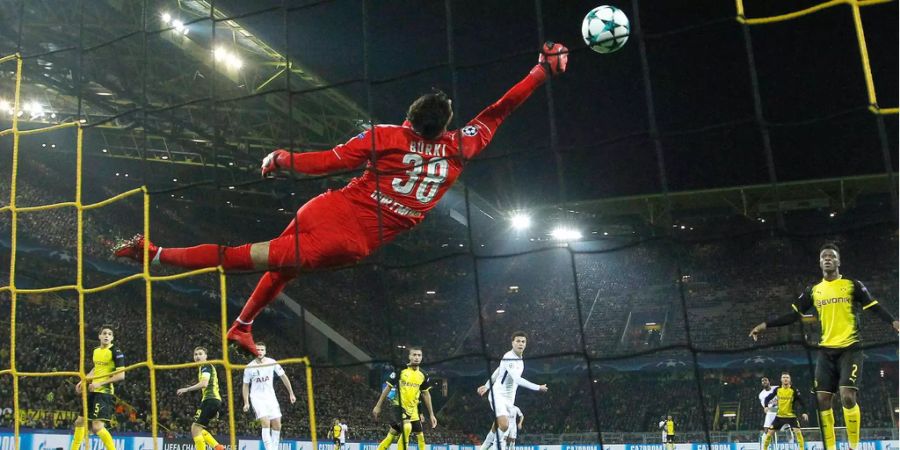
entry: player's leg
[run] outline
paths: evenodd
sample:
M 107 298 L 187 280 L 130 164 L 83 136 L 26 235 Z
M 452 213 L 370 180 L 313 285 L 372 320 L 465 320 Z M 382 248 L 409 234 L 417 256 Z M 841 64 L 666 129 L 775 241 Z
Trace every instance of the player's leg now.
M 770 444 L 772 440 L 772 438 L 774 434 L 774 428 L 770 427 L 766 432 L 763 442 L 762 446 L 762 450 L 768 450 Z
M 415 435 L 418 450 L 426 450 L 426 443 L 424 435 L 424 427 L 423 429 L 421 418 L 411 422 L 412 428 L 412 434 Z
M 270 420 L 270 431 L 272 447 L 275 450 L 279 449 L 280 441 L 281 421 L 280 417 L 275 417 Z
M 111 435 L 107 429 L 106 429 L 104 421 L 100 420 L 94 420 L 91 425 L 91 429 L 94 434 L 100 439 L 104 446 L 105 450 L 116 450 L 114 441 Z
M 861 414 L 859 406 L 857 402 L 858 388 L 858 381 L 862 374 L 863 358 L 862 351 L 858 349 L 847 349 L 842 352 L 839 358 L 840 376 L 839 389 L 848 439 L 848 443 L 851 450 L 857 450 L 860 440 Z
M 84 417 L 80 416 L 75 420 L 74 426 L 74 430 L 72 443 L 69 450 L 78 450 L 85 438 L 86 433 L 85 422 Z
M 385 438 L 380 442 L 378 446 L 378 450 L 387 450 L 395 440 L 399 437 L 402 432 L 403 426 L 399 421 L 390 424 L 389 432 Z
M 238 342 L 242 347 L 255 355 L 256 351 L 251 330 L 253 321 L 264 308 L 275 299 L 288 283 L 296 277 L 294 273 L 286 271 L 279 272 L 268 271 L 260 279 L 238 317 L 229 329 L 227 335 L 229 340 Z
M 814 383 L 817 396 L 817 400 L 825 450 L 836 450 L 836 437 L 834 427 L 835 420 L 832 405 L 833 393 L 837 391 L 840 372 L 837 359 L 830 349 L 820 349 L 817 358 Z
M 796 426 L 791 427 L 791 431 L 798 446 L 799 450 L 805 450 L 805 442 L 803 434 L 801 429 L 799 426 L 799 422 L 793 424 Z
M 513 449 L 517 435 L 517 423 L 515 419 L 510 421 L 506 440 L 507 448 L 511 450 Z
M 204 437 L 202 436 L 202 432 L 204 428 L 200 425 L 194 421 L 191 426 L 191 431 L 192 439 L 194 442 L 196 450 L 206 450 L 207 446 Z
M 223 450 L 224 446 L 218 442 L 215 438 L 207 429 L 203 428 L 201 431 L 201 436 L 206 444 L 216 450 Z
M 496 431 L 496 426 L 493 422 L 491 428 L 487 434 L 479 450 L 487 450 L 493 446 L 495 441 Z
M 271 442 L 271 425 L 270 421 L 268 417 L 258 417 L 261 427 L 261 438 L 265 450 L 271 450 L 272 447 Z

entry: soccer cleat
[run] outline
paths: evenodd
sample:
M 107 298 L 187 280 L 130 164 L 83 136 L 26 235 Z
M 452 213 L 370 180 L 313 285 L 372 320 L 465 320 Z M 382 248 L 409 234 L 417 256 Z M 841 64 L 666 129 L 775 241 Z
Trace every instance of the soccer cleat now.
M 250 325 L 239 324 L 236 320 L 227 332 L 227 339 L 232 342 L 238 345 L 238 347 L 250 353 L 255 357 L 258 356 L 255 343 L 252 336 Z
M 155 245 L 140 234 L 136 234 L 132 239 L 126 241 L 118 246 L 114 250 L 114 256 L 120 258 L 128 258 L 138 262 L 143 262 L 143 251 L 145 244 L 148 248 L 150 261 L 152 261 L 159 249 L 159 247 Z
M 226 448 L 223 444 L 219 444 L 214 447 L 214 450 L 225 450 Z

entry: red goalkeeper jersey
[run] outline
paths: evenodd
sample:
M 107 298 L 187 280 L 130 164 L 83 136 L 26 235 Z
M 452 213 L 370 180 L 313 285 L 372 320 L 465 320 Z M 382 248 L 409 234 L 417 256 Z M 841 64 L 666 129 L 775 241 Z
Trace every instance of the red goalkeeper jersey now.
M 478 155 L 490 142 L 503 120 L 526 100 L 547 78 L 541 66 L 536 66 L 527 76 L 508 91 L 504 96 L 481 112 L 461 129 L 446 132 L 436 139 L 428 140 L 417 134 L 407 122 L 402 125 L 379 125 L 328 151 L 293 153 L 291 167 L 297 172 L 313 175 L 353 169 L 368 161 L 365 172 L 350 182 L 341 192 L 357 203 L 375 205 L 380 204 L 383 211 L 408 227 L 413 227 L 422 221 L 426 213 L 432 209 L 459 177 L 466 161 Z

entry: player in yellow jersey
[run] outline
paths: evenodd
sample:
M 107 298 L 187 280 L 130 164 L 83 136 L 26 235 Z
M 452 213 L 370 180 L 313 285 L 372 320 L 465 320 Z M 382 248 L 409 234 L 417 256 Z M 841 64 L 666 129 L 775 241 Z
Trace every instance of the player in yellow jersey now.
M 890 312 L 875 300 L 861 282 L 844 277 L 840 273 L 840 250 L 835 244 L 827 244 L 821 247 L 819 254 L 819 264 L 824 278 L 818 283 L 807 288 L 792 305 L 793 311 L 774 320 L 761 323 L 751 330 L 750 335 L 755 341 L 759 334 L 768 328 L 789 325 L 799 320 L 804 312 L 815 306 L 822 331 L 814 381 L 820 418 L 826 450 L 836 450 L 836 444 L 832 406 L 832 398 L 835 392 L 840 392 L 850 449 L 857 450 L 860 441 L 861 415 L 857 402 L 858 380 L 861 375 L 863 359 L 859 334 L 859 309 L 872 311 L 886 322 L 891 323 L 895 332 L 900 330 L 900 325 Z
M 218 417 L 221 399 L 216 368 L 211 364 L 203 364 L 198 367 L 198 383 L 185 388 L 181 388 L 176 391 L 178 396 L 197 390 L 202 390 L 201 403 L 194 416 L 194 421 L 191 426 L 191 434 L 197 450 L 206 450 L 207 444 L 217 450 L 224 450 L 224 445 L 219 444 L 216 440 L 207 430 L 211 420 Z M 193 350 L 193 358 L 195 362 L 205 362 L 208 357 L 206 348 L 198 346 Z
M 114 383 L 124 380 L 125 372 L 111 373 L 125 368 L 125 356 L 118 347 L 113 345 L 114 332 L 111 326 L 104 325 L 99 328 L 98 338 L 101 344 L 94 349 L 92 355 L 93 367 L 87 375 L 89 383 L 87 387 L 88 413 L 88 418 L 91 422 L 91 431 L 100 438 L 106 450 L 115 450 L 114 441 L 106 427 L 106 422 L 110 422 L 115 408 Z M 84 416 L 79 416 L 75 422 L 73 439 L 71 445 L 71 450 L 79 449 L 86 436 Z M 80 380 L 75 387 L 77 393 L 81 396 L 83 389 L 83 384 Z
M 674 418 L 670 415 L 668 415 L 665 421 L 664 428 L 666 432 L 666 443 L 665 447 L 669 450 L 674 450 L 675 446 L 675 441 L 676 435 Z
M 775 432 L 787 425 L 791 428 L 800 450 L 805 450 L 804 439 L 798 418 L 795 412 L 795 406 L 806 408 L 800 392 L 792 386 L 790 373 L 783 372 L 781 376 L 781 386 L 773 390 L 764 400 L 764 404 L 768 404 L 777 399 L 777 410 L 775 419 L 766 432 L 762 447 L 762 450 L 768 450 L 770 443 Z M 802 412 L 801 416 L 804 422 L 808 421 L 808 415 Z
M 335 418 L 333 421 L 332 427 L 329 429 L 328 436 L 333 439 L 334 447 L 335 450 L 341 450 L 341 436 L 343 429 L 339 419 Z
M 406 450 L 408 445 L 411 434 L 415 434 L 419 450 L 425 450 L 426 445 L 424 437 L 423 428 L 418 409 L 420 398 L 425 405 L 429 416 L 432 428 L 437 427 L 437 420 L 433 412 L 430 394 L 430 379 L 424 372 L 419 369 L 423 356 L 422 349 L 418 347 L 408 347 L 408 366 L 399 373 L 392 372 L 373 410 L 373 416 L 377 419 L 384 401 L 392 389 L 397 386 L 397 393 L 396 416 L 387 436 L 378 446 L 378 450 L 387 450 L 395 440 L 400 439 L 399 450 Z

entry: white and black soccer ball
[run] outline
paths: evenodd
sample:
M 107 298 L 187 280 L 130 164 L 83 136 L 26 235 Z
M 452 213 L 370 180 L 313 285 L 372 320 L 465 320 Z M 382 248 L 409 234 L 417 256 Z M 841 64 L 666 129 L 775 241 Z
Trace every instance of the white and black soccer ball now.
M 582 33 L 584 41 L 593 51 L 604 54 L 615 52 L 624 46 L 630 34 L 630 24 L 628 18 L 623 11 L 615 7 L 607 5 L 602 5 L 591 10 L 585 17 L 582 24 Z

